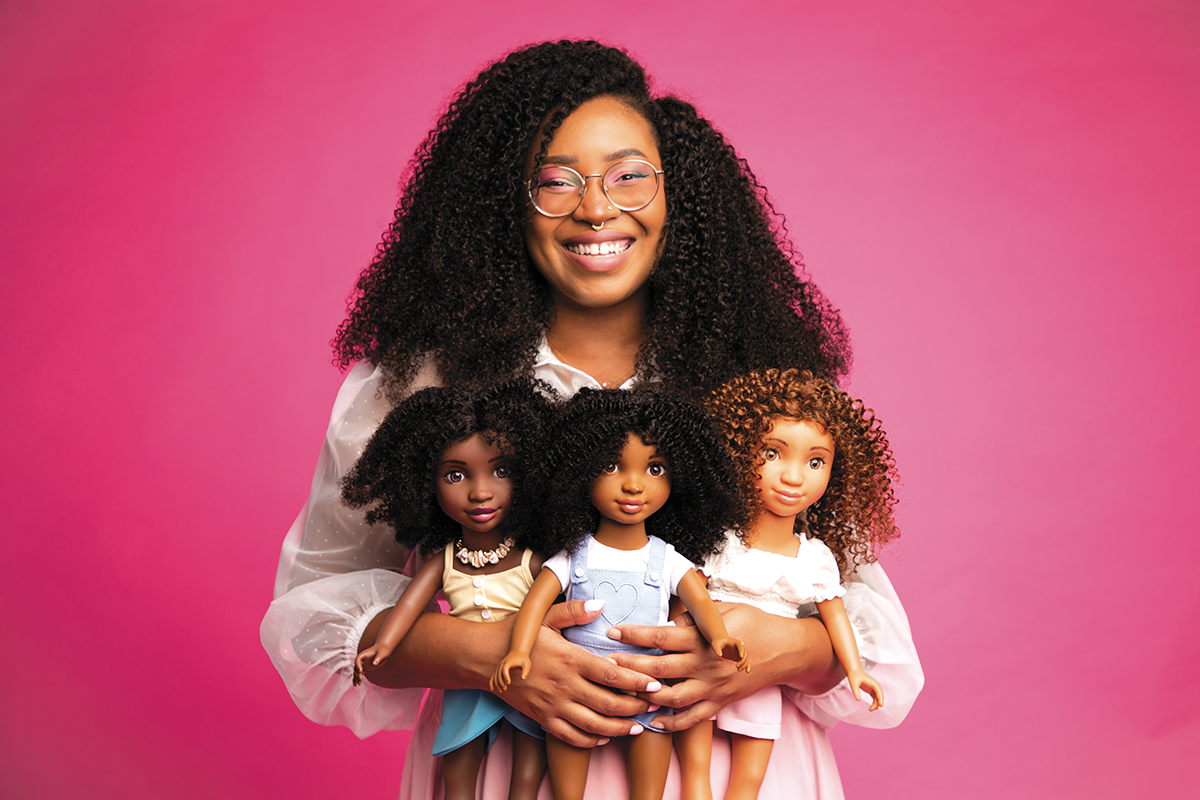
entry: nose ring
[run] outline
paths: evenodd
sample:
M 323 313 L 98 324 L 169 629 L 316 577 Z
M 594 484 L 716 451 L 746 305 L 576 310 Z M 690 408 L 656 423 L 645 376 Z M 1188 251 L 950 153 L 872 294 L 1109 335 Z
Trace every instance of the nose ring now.
M 598 232 L 602 230 L 606 222 L 606 220 L 597 225 L 593 223 L 591 226 L 594 231 Z

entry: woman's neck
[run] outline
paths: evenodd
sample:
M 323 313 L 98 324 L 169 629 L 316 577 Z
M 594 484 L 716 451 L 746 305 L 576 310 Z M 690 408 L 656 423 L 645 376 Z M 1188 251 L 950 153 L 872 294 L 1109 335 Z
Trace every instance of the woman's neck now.
M 643 289 L 623 303 L 607 308 L 589 308 L 570 303 L 556 293 L 552 319 L 547 335 L 547 342 L 551 350 L 559 360 L 588 374 L 605 386 L 615 388 L 634 375 L 638 352 L 644 337 L 645 311 L 647 290 Z

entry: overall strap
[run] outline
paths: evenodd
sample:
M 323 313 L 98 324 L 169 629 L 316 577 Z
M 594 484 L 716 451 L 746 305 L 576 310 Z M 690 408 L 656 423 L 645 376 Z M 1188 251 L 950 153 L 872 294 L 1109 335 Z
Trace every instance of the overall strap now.
M 644 581 L 648 586 L 658 587 L 662 584 L 666 552 L 666 545 L 665 541 L 655 536 L 650 536 L 650 550 Z

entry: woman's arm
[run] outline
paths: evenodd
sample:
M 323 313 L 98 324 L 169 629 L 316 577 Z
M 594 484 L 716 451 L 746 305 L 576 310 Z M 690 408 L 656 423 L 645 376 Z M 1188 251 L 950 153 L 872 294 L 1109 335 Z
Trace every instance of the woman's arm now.
M 355 661 L 353 684 L 357 686 L 361 683 L 364 673 L 373 671 L 386 662 L 401 640 L 406 636 L 416 619 L 426 608 L 442 587 L 443 559 L 431 558 L 417 573 L 395 606 L 389 612 L 373 645 L 359 652 Z
M 738 672 L 734 664 L 716 656 L 695 627 L 618 626 L 609 633 L 624 642 L 667 650 L 668 654 L 660 657 L 626 654 L 614 656 L 619 664 L 659 680 L 684 679 L 679 683 L 664 688 L 654 696 L 655 702 L 677 708 L 692 706 L 677 714 L 658 718 L 655 724 L 665 730 L 679 731 L 711 717 L 720 709 L 769 685 L 778 684 L 792 685 L 812 693 L 824 693 L 835 687 L 843 676 L 825 628 L 818 618 L 784 618 L 738 603 L 718 603 L 725 626 L 731 635 L 744 640 L 747 651 L 754 653 L 754 669 L 750 673 Z
M 586 611 L 582 600 L 553 605 L 539 629 L 531 652 L 533 665 L 527 679 L 514 682 L 504 694 L 504 701 L 544 726 L 554 736 L 577 747 L 590 747 L 629 732 L 629 720 L 621 718 L 647 710 L 649 703 L 637 697 L 611 691 L 608 686 L 624 692 L 654 691 L 659 685 L 642 674 L 618 666 L 612 661 L 596 656 L 562 638 L 559 629 L 592 621 L 600 610 Z M 421 614 L 388 663 L 367 676 L 369 682 L 388 687 L 470 688 L 487 690 L 496 666 L 508 651 L 514 617 L 495 623 L 474 623 L 441 614 Z M 370 645 L 384 621 L 381 613 L 363 634 L 362 650 Z

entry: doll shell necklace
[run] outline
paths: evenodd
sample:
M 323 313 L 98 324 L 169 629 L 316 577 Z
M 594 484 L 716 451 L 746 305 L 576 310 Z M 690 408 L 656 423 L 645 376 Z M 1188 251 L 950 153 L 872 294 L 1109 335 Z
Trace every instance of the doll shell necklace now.
M 496 564 L 508 554 L 514 545 L 513 537 L 506 537 L 494 550 L 467 550 L 461 538 L 456 543 L 456 557 L 464 564 L 468 564 L 476 568 L 481 568 L 486 564 Z

